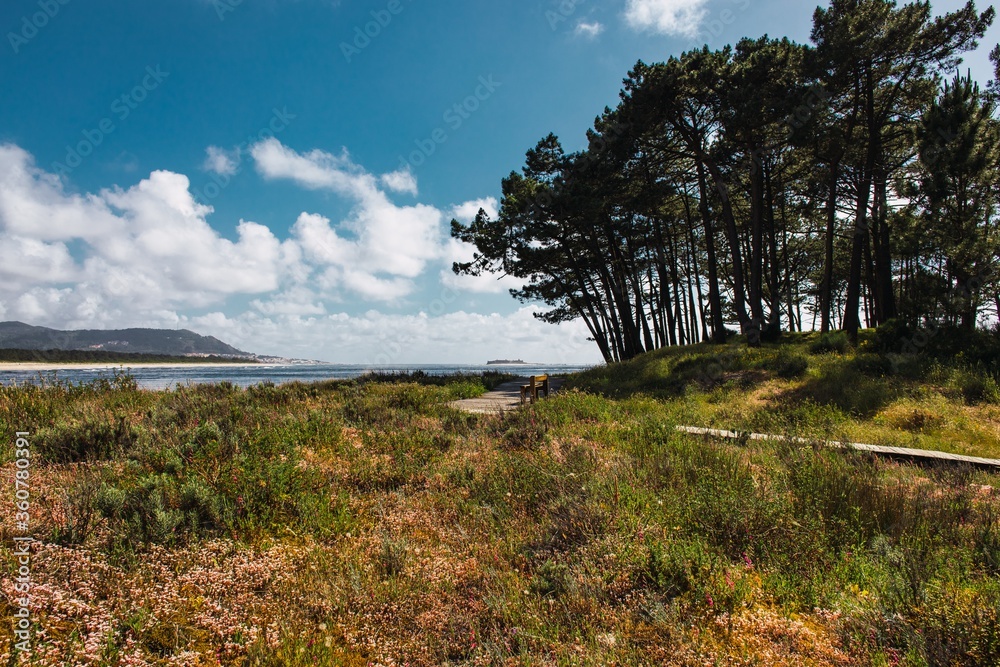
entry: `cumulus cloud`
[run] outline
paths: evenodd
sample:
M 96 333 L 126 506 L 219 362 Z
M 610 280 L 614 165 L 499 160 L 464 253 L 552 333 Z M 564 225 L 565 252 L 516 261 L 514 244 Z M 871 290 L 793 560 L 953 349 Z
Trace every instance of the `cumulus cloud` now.
M 540 309 L 528 305 L 510 314 L 458 312 L 435 315 L 428 309 L 412 314 L 390 314 L 373 311 L 354 316 L 338 313 L 315 317 L 289 316 L 270 317 L 258 312 L 250 312 L 234 317 L 218 312 L 184 321 L 184 325 L 203 333 L 213 335 L 238 347 L 288 356 L 367 365 L 390 365 L 435 361 L 449 363 L 481 363 L 494 358 L 522 358 L 528 361 L 555 364 L 599 363 L 600 358 L 584 324 L 579 321 L 554 326 L 540 323 L 533 315 Z
M 216 146 L 209 146 L 206 150 L 206 159 L 203 165 L 203 169 L 225 176 L 233 176 L 238 170 L 241 158 L 241 152 L 239 148 L 228 151 Z
M 418 193 L 417 182 L 415 177 L 409 167 L 382 175 L 380 179 L 381 183 L 387 188 L 395 192 L 406 193 L 416 196 Z
M 665 35 L 694 37 L 707 13 L 705 7 L 707 0 L 626 0 L 625 19 L 629 26 L 637 30 L 649 31 Z
M 273 180 L 282 179 L 292 180 L 302 187 L 315 190 L 327 189 L 341 195 L 360 199 L 377 196 L 378 190 L 375 178 L 353 163 L 345 148 L 339 156 L 317 149 L 302 153 L 298 153 L 274 138 L 268 138 L 251 146 L 250 151 L 258 171 L 264 178 Z
M 233 295 L 263 293 L 277 289 L 294 251 L 274 237 L 268 228 L 248 220 L 238 223 L 235 242 L 220 236 L 205 220 L 212 209 L 193 200 L 187 176 L 159 170 L 128 189 L 113 188 L 86 195 L 67 192 L 58 178 L 36 167 L 31 155 L 18 147 L 4 144 L 0 149 L 0 254 L 3 260 L 1 295 L 8 316 L 46 323 L 114 321 L 125 313 L 168 311 L 179 307 L 196 308 L 218 303 Z
M 494 197 L 487 197 L 468 201 L 454 206 L 449 211 L 450 217 L 466 224 L 470 223 L 478 214 L 481 209 L 490 217 L 494 219 L 497 217 L 499 209 L 499 201 Z
M 446 266 L 440 273 L 440 279 L 443 285 L 457 291 L 467 291 L 486 294 L 496 294 L 505 293 L 512 289 L 519 289 L 523 284 L 521 280 L 508 276 L 499 276 L 488 274 L 477 276 L 458 276 L 451 269 L 453 263 L 465 263 L 474 260 L 475 247 L 471 245 L 450 237 L 446 243 L 444 251 Z M 451 218 L 467 224 L 474 220 L 481 209 L 491 218 L 495 219 L 498 214 L 498 201 L 493 196 L 466 202 L 452 207 L 449 212 Z
M 397 206 L 378 186 L 380 181 L 354 163 L 346 152 L 336 155 L 317 150 L 299 154 L 274 139 L 268 139 L 250 148 L 257 169 L 265 178 L 290 180 L 306 188 L 331 191 L 355 202 L 350 216 L 335 229 L 328 218 L 315 214 L 302 213 L 292 230 L 308 257 L 325 268 L 334 281 L 367 297 L 391 300 L 404 296 L 413 289 L 410 280 L 421 274 L 428 262 L 441 258 L 442 212 L 434 207 L 425 205 Z M 396 181 L 405 178 L 397 172 Z
M 469 222 L 481 208 L 495 217 L 498 202 L 490 197 L 443 209 L 425 205 L 398 206 L 386 194 L 410 188 L 402 173 L 389 182 L 357 166 L 346 152 L 336 155 L 321 151 L 298 152 L 270 139 L 248 149 L 257 171 L 266 179 L 287 179 L 305 188 L 333 192 L 353 205 L 345 218 L 336 222 L 316 212 L 302 212 L 282 239 L 257 221 L 240 220 L 223 233 L 207 222 L 214 209 L 195 200 L 186 175 L 157 170 L 132 185 L 110 187 L 95 193 L 73 193 L 60 178 L 39 168 L 29 153 L 12 144 L 0 144 L 0 317 L 60 328 L 184 327 L 217 336 L 241 348 L 266 353 L 346 362 L 392 356 L 386 363 L 440 360 L 469 362 L 506 355 L 554 362 L 565 351 L 577 360 L 594 356 L 582 328 L 545 326 L 531 319 L 531 308 L 509 315 L 446 312 L 458 293 L 499 292 L 517 284 L 510 278 L 458 278 L 444 267 L 471 257 L 472 248 L 447 237 L 445 224 L 452 216 Z M 417 314 L 395 316 L 374 311 L 362 316 L 332 312 L 331 303 L 406 303 Z M 429 285 L 441 287 L 449 299 L 413 305 L 415 290 Z
M 599 22 L 595 22 L 589 23 L 581 20 L 576 26 L 573 33 L 577 36 L 594 39 L 604 31 L 604 26 Z

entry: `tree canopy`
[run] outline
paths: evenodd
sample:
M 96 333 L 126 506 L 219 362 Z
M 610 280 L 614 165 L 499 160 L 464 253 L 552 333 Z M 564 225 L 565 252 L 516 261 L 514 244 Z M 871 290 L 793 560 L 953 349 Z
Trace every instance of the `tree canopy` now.
M 452 236 L 476 246 L 473 261 L 454 265 L 457 274 L 503 273 L 524 281 L 512 296 L 549 307 L 537 317 L 549 323 L 583 319 L 606 361 L 624 360 L 651 349 L 708 340 L 722 342 L 737 328 L 753 346 L 784 331 L 842 328 L 856 339 L 859 328 L 901 319 L 914 325 L 933 320 L 972 329 L 1000 310 L 1000 234 L 998 220 L 1000 154 L 994 96 L 958 71 L 961 54 L 975 48 L 994 18 L 993 7 L 978 13 L 974 3 L 935 18 L 927 1 L 898 5 L 890 0 L 836 0 L 815 11 L 810 45 L 765 36 L 715 50 L 703 47 L 652 65 L 639 61 L 625 78 L 618 105 L 596 117 L 586 148 L 569 154 L 552 133 L 527 152 L 524 168 L 503 178 L 499 212 L 495 219 L 482 210 L 471 224 L 452 221 Z M 990 56 L 1000 68 L 1000 46 Z

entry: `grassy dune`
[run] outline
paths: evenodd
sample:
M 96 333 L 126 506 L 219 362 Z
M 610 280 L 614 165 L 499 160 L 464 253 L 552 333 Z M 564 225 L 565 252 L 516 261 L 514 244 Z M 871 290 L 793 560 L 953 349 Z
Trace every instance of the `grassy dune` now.
M 627 363 L 594 369 L 574 376 L 569 385 L 615 397 L 640 394 L 665 400 L 674 419 L 683 424 L 925 449 L 1000 459 L 1000 394 L 995 375 L 977 365 L 954 360 L 957 355 L 907 355 L 878 352 L 872 334 L 854 351 L 840 334 L 809 334 L 785 335 L 783 342 L 749 350 L 739 341 L 725 346 L 703 345 L 667 349 L 645 355 Z
M 479 394 L 497 379 L 395 377 L 312 385 L 183 387 L 173 391 L 139 391 L 126 375 L 99 386 L 0 388 L 0 421 L 6 431 L 31 430 L 32 533 L 41 540 L 33 565 L 34 654 L 21 664 L 202 665 L 985 665 L 1000 662 L 1000 497 L 995 476 L 963 469 L 920 469 L 839 452 L 766 442 L 720 443 L 679 435 L 678 423 L 933 446 L 982 455 L 997 454 L 997 410 L 987 375 L 935 362 L 873 374 L 871 353 L 826 351 L 813 339 L 759 349 L 703 347 L 664 352 L 571 378 L 574 388 L 525 410 L 502 415 L 469 415 L 450 409 L 447 400 Z M 4 563 L 2 623 L 12 625 L 14 507 L 0 504 Z M 14 464 L 5 449 L 2 466 L 10 490 Z M 7 636 L 1 637 L 2 660 L 16 665 Z

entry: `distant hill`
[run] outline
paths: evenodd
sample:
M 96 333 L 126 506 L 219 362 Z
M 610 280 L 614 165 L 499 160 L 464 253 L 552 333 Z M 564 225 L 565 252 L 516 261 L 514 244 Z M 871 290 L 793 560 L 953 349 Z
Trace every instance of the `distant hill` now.
M 19 322 L 0 322 L 0 349 L 43 350 L 80 350 L 182 356 L 205 356 L 209 355 L 249 357 L 254 356 L 210 336 L 203 336 L 188 330 L 141 329 L 63 331 L 49 328 L 29 325 Z

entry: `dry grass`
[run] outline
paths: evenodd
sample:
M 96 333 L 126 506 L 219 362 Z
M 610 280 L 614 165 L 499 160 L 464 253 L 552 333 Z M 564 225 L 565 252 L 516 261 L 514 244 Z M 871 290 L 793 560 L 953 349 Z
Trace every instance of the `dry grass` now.
M 200 388 L 171 391 L 0 390 L 0 419 L 9 430 L 28 424 L 38 451 L 78 452 L 81 462 L 35 461 L 32 470 L 32 533 L 41 540 L 33 562 L 33 655 L 18 657 L 4 636 L 0 660 L 12 665 L 754 665 L 981 664 L 1000 655 L 1000 619 L 981 610 L 1000 608 L 1000 498 L 995 477 L 967 472 L 928 471 L 767 443 L 704 443 L 674 433 L 678 420 L 701 416 L 769 425 L 761 415 L 810 378 L 780 379 L 757 371 L 666 400 L 639 396 L 614 400 L 574 390 L 506 416 L 460 414 L 444 405 L 453 397 L 448 386 L 378 383 L 252 389 Z M 911 435 L 944 430 L 967 408 L 933 397 L 889 402 L 864 427 Z M 1 503 L 3 623 L 12 623 L 15 563 L 7 546 L 14 531 L 11 503 Z M 170 531 L 139 538 L 129 532 L 145 514 L 143 488 L 158 493 Z M 183 490 L 198 481 L 200 510 L 217 509 L 212 521 L 193 524 Z M 109 488 L 119 489 L 136 512 L 129 521 L 107 509 Z M 811 407 L 809 427 L 820 430 L 825 412 Z M 93 513 L 84 529 L 69 530 L 87 508 Z M 9 489 L 15 468 L 8 458 L 1 468 Z M 125 414 L 128 433 L 110 427 Z

